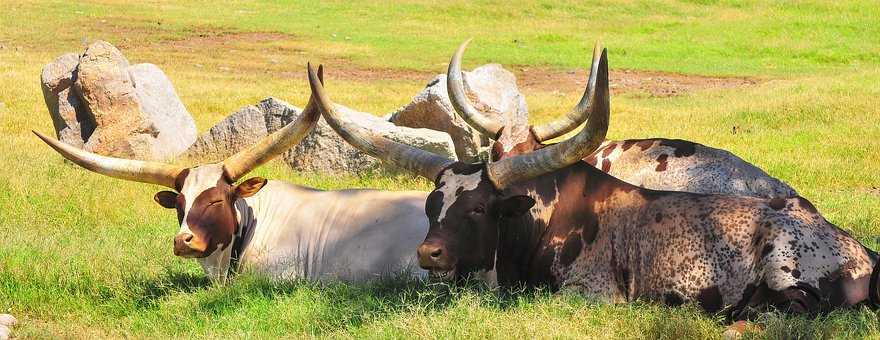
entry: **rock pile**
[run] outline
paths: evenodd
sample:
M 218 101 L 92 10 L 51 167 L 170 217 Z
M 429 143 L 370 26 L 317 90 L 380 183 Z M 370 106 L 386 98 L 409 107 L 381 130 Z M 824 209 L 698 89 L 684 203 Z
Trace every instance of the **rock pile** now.
M 43 68 L 41 81 L 44 98 L 50 113 L 58 138 L 64 142 L 99 154 L 133 159 L 160 160 L 173 157 L 188 149 L 197 136 L 195 122 L 178 97 L 169 79 L 159 68 L 151 64 L 141 64 L 131 65 L 118 49 L 105 41 L 97 41 L 88 46 L 82 55 L 71 53 L 63 55 Z
M 297 118 L 301 109 L 277 99 L 269 98 L 235 112 L 198 137 L 194 121 L 178 97 L 170 81 L 159 68 L 151 64 L 130 64 L 120 51 L 107 42 L 98 41 L 88 46 L 83 54 L 67 53 L 45 66 L 42 72 L 42 90 L 58 137 L 61 141 L 99 154 L 129 159 L 162 160 L 180 156 L 202 160 L 220 160 L 254 143 Z M 347 117 L 365 127 L 394 140 L 443 155 L 467 161 L 475 161 L 488 142 L 456 115 L 448 97 L 445 73 L 436 77 L 407 105 L 384 118 L 338 106 Z M 378 161 L 356 150 L 339 137 L 322 119 L 316 128 L 297 145 L 282 156 L 285 163 L 297 170 L 328 172 L 361 172 L 379 168 Z M 528 126 L 526 102 L 516 86 L 516 76 L 496 64 L 489 64 L 464 73 L 466 91 L 474 104 L 494 118 L 511 126 Z
M 223 159 L 242 149 L 254 144 L 260 139 L 293 121 L 301 114 L 301 109 L 280 100 L 270 97 L 254 105 L 247 106 L 232 114 L 201 135 L 186 153 L 186 157 L 215 161 Z M 293 169 L 333 173 L 346 172 L 357 173 L 379 169 L 379 161 L 355 149 L 336 134 L 328 124 L 321 119 L 315 128 L 297 145 L 282 155 L 283 161 Z M 417 129 L 397 126 L 371 114 L 356 111 L 337 104 L 337 109 L 349 119 L 390 139 L 450 157 L 455 157 L 454 146 L 449 135 L 443 132 L 426 129 Z

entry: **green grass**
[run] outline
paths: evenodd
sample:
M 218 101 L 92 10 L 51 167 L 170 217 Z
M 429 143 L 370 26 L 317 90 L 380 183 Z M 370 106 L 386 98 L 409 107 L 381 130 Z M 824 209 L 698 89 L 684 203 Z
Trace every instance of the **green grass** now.
M 226 286 L 207 283 L 196 263 L 173 257 L 170 242 L 177 229 L 174 215 L 151 201 L 157 187 L 105 178 L 66 164 L 28 131 L 52 132 L 39 86 L 40 67 L 62 53 L 82 50 L 83 43 L 102 38 L 118 45 L 132 62 L 152 62 L 166 70 L 202 132 L 233 110 L 271 95 L 302 106 L 309 93 L 302 71 L 307 60 L 328 64 L 328 88 L 335 101 L 380 115 L 408 102 L 430 78 L 398 80 L 394 72 L 442 72 L 455 46 L 466 37 L 476 37 L 467 54 L 466 67 L 486 62 L 565 69 L 585 67 L 593 41 L 600 37 L 608 47 L 611 68 L 754 77 L 763 81 L 747 88 L 703 90 L 665 99 L 627 94 L 613 97 L 612 138 L 668 137 L 688 139 L 729 150 L 785 180 L 813 202 L 828 219 L 850 231 L 869 247 L 880 249 L 880 193 L 880 129 L 880 27 L 875 23 L 880 7 L 855 1 L 830 3 L 693 1 L 537 2 L 497 5 L 486 2 L 400 2 L 392 6 L 377 2 L 280 3 L 152 2 L 148 3 L 39 1 L 0 4 L 0 165 L 0 311 L 11 310 L 21 321 L 16 336 L 42 338 L 130 337 L 143 338 L 317 337 L 420 338 L 481 337 L 718 338 L 724 327 L 716 317 L 701 314 L 692 307 L 671 309 L 648 303 L 605 305 L 581 296 L 532 291 L 504 295 L 477 287 L 429 286 L 398 280 L 361 285 L 268 282 L 253 275 L 244 275 Z M 766 329 L 754 337 L 849 338 L 880 337 L 880 321 L 872 311 L 860 310 L 809 320 L 769 315 L 759 323 Z M 431 188 L 427 182 L 409 177 L 343 176 L 291 172 L 274 163 L 254 174 L 327 189 L 366 187 L 394 190 Z M 576 102 L 579 90 L 572 88 L 564 96 L 542 91 L 526 92 L 534 122 L 550 120 Z M 375 70 L 378 76 L 363 79 L 333 73 L 340 68 Z M 244 32 L 282 32 L 261 40 L 238 34 Z

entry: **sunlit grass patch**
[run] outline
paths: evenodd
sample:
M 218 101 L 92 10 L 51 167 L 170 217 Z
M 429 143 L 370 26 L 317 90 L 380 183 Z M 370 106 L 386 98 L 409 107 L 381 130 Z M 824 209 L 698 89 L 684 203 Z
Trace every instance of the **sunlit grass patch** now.
M 701 314 L 696 307 L 669 308 L 650 303 L 604 304 L 580 295 L 539 290 L 502 293 L 474 285 L 454 287 L 403 280 L 389 280 L 362 285 L 334 283 L 274 282 L 247 273 L 224 285 L 208 282 L 197 263 L 172 256 L 172 238 L 178 227 L 174 213 L 156 205 L 151 198 L 160 187 L 105 178 L 65 162 L 30 133 L 31 129 L 51 134 L 52 128 L 39 86 L 40 68 L 63 52 L 80 52 L 88 42 L 103 38 L 117 45 L 133 63 L 150 62 L 165 70 L 202 132 L 237 109 L 272 95 L 302 108 L 310 95 L 304 72 L 306 62 L 326 64 L 328 92 L 336 103 L 381 116 L 409 102 L 434 74 L 443 73 L 453 48 L 467 37 L 476 37 L 468 51 L 465 69 L 488 62 L 560 71 L 585 68 L 595 38 L 602 38 L 609 49 L 610 68 L 748 77 L 757 83 L 743 88 L 702 89 L 667 98 L 632 92 L 613 96 L 610 139 L 665 137 L 686 139 L 729 150 L 791 184 L 829 219 L 875 250 L 880 248 L 880 161 L 880 26 L 874 24 L 880 7 L 858 2 L 687 1 L 517 2 L 504 5 L 458 1 L 440 3 L 417 1 L 390 5 L 384 2 L 157 2 L 135 3 L 111 0 L 96 2 L 37 1 L 3 3 L 0 15 L 0 162 L 0 312 L 12 311 L 21 321 L 14 334 L 22 338 L 228 338 L 232 337 L 427 338 L 718 338 L 725 327 L 718 316 Z M 878 338 L 880 324 L 874 311 L 863 309 L 837 312 L 815 320 L 769 314 L 757 322 L 763 330 L 746 338 Z M 433 184 L 406 174 L 371 173 L 344 175 L 292 172 L 276 161 L 250 174 L 325 189 L 429 190 Z M 533 123 L 547 122 L 576 104 L 583 89 L 560 86 L 556 91 L 534 90 L 526 93 Z

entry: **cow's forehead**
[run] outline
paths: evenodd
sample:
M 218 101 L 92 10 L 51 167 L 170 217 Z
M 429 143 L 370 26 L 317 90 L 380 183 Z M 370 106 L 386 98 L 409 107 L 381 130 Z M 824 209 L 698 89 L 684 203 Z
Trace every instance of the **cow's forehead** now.
M 216 186 L 219 180 L 224 176 L 222 164 L 209 164 L 196 167 L 190 169 L 185 179 L 181 188 L 180 193 L 188 197 L 195 198 L 203 191 Z
M 461 194 L 474 190 L 479 186 L 483 176 L 483 169 L 470 173 L 457 173 L 455 169 L 450 168 L 445 170 L 440 177 L 436 191 L 442 192 L 442 205 L 437 220 L 438 222 L 444 219 L 447 211 Z

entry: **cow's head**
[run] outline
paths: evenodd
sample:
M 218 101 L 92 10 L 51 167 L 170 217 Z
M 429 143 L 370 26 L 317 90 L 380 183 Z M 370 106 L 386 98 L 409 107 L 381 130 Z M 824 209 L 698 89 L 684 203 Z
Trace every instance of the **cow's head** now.
M 163 207 L 176 210 L 180 228 L 173 242 L 174 255 L 190 258 L 203 258 L 228 249 L 232 242 L 238 226 L 235 204 L 237 200 L 255 195 L 267 182 L 265 178 L 255 177 L 236 183 L 253 169 L 269 161 L 298 143 L 315 125 L 320 115 L 312 99 L 300 116 L 283 128 L 265 137 L 256 144 L 235 154 L 221 162 L 187 168 L 163 163 L 107 157 L 82 150 L 35 132 L 37 136 L 67 159 L 89 170 L 115 178 L 164 186 L 174 191 L 161 191 L 154 195 L 154 200 Z M 322 72 L 319 67 L 319 80 Z
M 461 69 L 461 62 L 464 51 L 468 44 L 469 40 L 461 45 L 454 55 L 449 65 L 447 75 L 447 88 L 452 105 L 458 115 L 462 117 L 466 123 L 484 136 L 494 141 L 491 151 L 491 160 L 495 161 L 506 157 L 524 154 L 544 147 L 543 142 L 559 137 L 573 130 L 587 119 L 591 111 L 590 90 L 590 80 L 588 79 L 587 86 L 578 104 L 562 117 L 548 123 L 526 127 L 508 126 L 491 118 L 487 113 L 482 112 L 471 104 L 466 93 L 463 75 Z M 590 75 L 598 73 L 602 49 L 598 41 L 594 47 Z
M 518 183 L 566 167 L 579 161 L 598 147 L 604 139 L 608 124 L 609 106 L 607 59 L 603 49 L 596 73 L 592 72 L 588 85 L 588 96 L 590 103 L 589 121 L 578 134 L 560 143 L 521 155 L 509 157 L 490 163 L 467 164 L 387 139 L 351 122 L 337 112 L 315 75 L 310 74 L 310 85 L 322 114 L 331 127 L 352 145 L 369 154 L 434 181 L 436 187 L 428 196 L 425 209 L 430 225 L 426 241 L 417 249 L 420 265 L 442 279 L 450 279 L 464 277 L 475 271 L 492 269 L 499 240 L 499 234 L 506 218 L 522 215 L 536 202 L 529 196 L 508 194 L 513 190 L 505 190 Z
M 494 270 L 495 258 L 499 240 L 499 226 L 505 218 L 518 216 L 526 212 L 535 202 L 531 197 L 519 195 L 509 196 L 504 194 L 491 180 L 488 169 L 485 164 L 469 164 L 457 162 L 442 170 L 435 182 L 435 189 L 428 197 L 425 204 L 425 211 L 430 223 L 428 235 L 417 251 L 421 267 L 432 271 L 435 277 L 441 279 L 450 279 L 463 276 L 468 273 Z
M 249 197 L 257 193 L 268 182 L 264 178 L 254 177 L 237 184 L 226 173 L 222 164 L 208 164 L 183 170 L 177 177 L 174 191 L 160 191 L 154 196 L 154 200 L 163 207 L 176 210 L 181 229 L 174 239 L 174 254 L 183 257 L 201 258 L 209 256 L 218 250 L 225 250 L 231 243 L 238 226 L 234 203 L 239 199 Z

